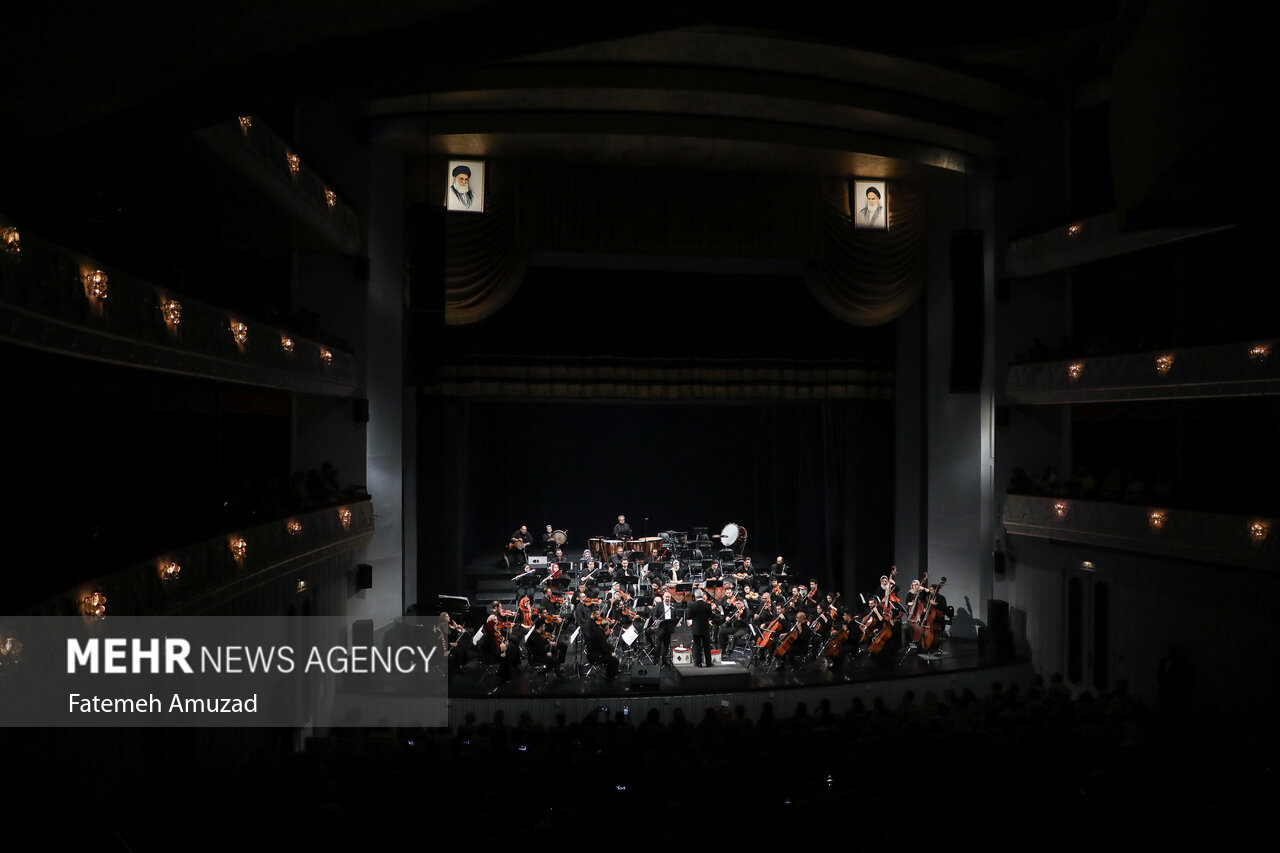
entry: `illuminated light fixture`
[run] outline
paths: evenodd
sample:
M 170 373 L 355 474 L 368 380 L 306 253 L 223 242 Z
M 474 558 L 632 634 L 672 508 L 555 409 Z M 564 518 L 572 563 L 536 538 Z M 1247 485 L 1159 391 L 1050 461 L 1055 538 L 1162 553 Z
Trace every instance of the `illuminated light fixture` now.
M 1084 369 L 1084 362 L 1073 362 L 1068 365 L 1067 370 L 1068 376 L 1070 381 L 1074 381 L 1078 380 Z
M 281 347 L 283 351 L 290 353 L 294 351 L 295 343 L 291 337 L 285 336 L 281 336 Z
M 1080 568 L 1085 571 L 1092 572 L 1096 571 L 1094 564 L 1090 561 L 1082 561 Z
M 109 276 L 100 269 L 82 269 L 81 276 L 86 296 L 92 301 L 101 301 L 107 299 L 109 288 Z
M 338 515 L 340 523 L 344 530 L 349 530 L 352 521 L 353 513 L 348 507 L 343 507 L 338 510 Z
M 1053 508 L 1055 515 L 1059 518 L 1064 518 L 1068 511 L 1068 504 L 1064 502 L 1056 502 Z
M 162 581 L 174 581 L 178 580 L 181 570 L 181 566 L 177 562 L 169 560 L 160 564 L 158 568 L 159 575 Z
M 289 520 L 286 524 L 286 529 L 289 535 L 294 536 L 302 535 L 302 526 L 300 522 L 296 520 Z
M 6 254 L 16 255 L 21 252 L 21 239 L 19 230 L 15 227 L 8 226 L 0 227 L 0 247 Z
M 12 636 L 6 637 L 0 634 L 0 667 L 7 665 L 15 665 L 19 662 L 23 646 L 22 643 Z
M 1067 226 L 1067 234 L 1068 238 L 1074 238 L 1079 236 L 1083 230 L 1083 225 L 1078 223 Z
M 300 158 L 295 154 L 291 152 L 286 152 L 286 158 L 289 170 L 293 177 L 297 177 L 300 172 Z
M 242 115 L 238 117 L 239 124 L 243 134 L 247 135 L 248 132 L 252 125 L 252 117 L 249 115 Z
M 1270 522 L 1263 520 L 1255 520 L 1250 523 L 1249 531 L 1251 539 L 1256 543 L 1260 543 L 1264 541 L 1268 538 L 1271 527 Z
M 336 193 L 326 187 L 324 190 L 325 199 L 329 208 L 333 208 L 336 207 L 337 201 Z
M 1167 519 L 1167 515 L 1166 511 L 1158 509 L 1151 509 L 1148 515 L 1149 524 L 1152 530 L 1159 531 L 1165 526 Z
M 306 579 L 300 578 L 296 582 L 296 592 L 299 593 L 305 592 L 307 589 L 307 584 Z
M 105 615 L 107 598 L 101 593 L 96 591 L 83 597 L 81 601 L 81 613 L 86 620 L 95 621 L 100 621 L 105 619 Z
M 181 323 L 182 307 L 181 303 L 176 300 L 162 298 L 160 304 L 161 313 L 167 326 L 175 327 Z
M 229 327 L 235 342 L 238 346 L 244 346 L 247 341 L 248 333 L 247 327 L 243 322 L 232 320 Z
M 245 558 L 247 551 L 247 542 L 242 538 L 237 538 L 229 541 L 229 547 L 234 559 L 239 562 Z
M 1161 355 L 1156 358 L 1155 363 L 1157 372 L 1162 375 L 1169 373 L 1175 361 L 1175 356 L 1171 353 L 1167 353 Z
M 1269 357 L 1271 349 L 1270 344 L 1261 344 L 1250 347 L 1249 352 L 1250 361 L 1260 364 L 1266 362 Z
M 330 365 L 333 359 L 333 356 L 332 352 L 325 348 L 321 347 L 319 352 L 319 356 L 321 360 L 326 366 Z

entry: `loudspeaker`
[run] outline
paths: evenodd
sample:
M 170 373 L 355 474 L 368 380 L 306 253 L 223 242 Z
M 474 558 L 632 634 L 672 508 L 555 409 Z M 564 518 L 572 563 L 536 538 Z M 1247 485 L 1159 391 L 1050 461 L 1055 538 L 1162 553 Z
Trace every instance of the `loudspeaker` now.
M 952 284 L 952 351 L 949 387 L 952 393 L 972 393 L 980 391 L 983 365 L 984 312 L 983 295 L 983 231 L 957 231 L 952 235 L 950 247 L 950 272 Z
M 362 424 L 367 424 L 369 421 L 369 402 L 367 398 L 358 398 L 353 400 L 353 419 L 355 423 Z
M 372 619 L 359 619 L 352 622 L 352 629 L 351 633 L 353 646 L 360 646 L 371 647 L 373 644 L 374 630 L 374 623 Z
M 994 633 L 1009 631 L 1011 627 L 1009 605 L 1007 601 L 993 599 L 988 601 L 988 626 Z
M 630 685 L 633 689 L 644 688 L 658 689 L 661 681 L 661 666 L 654 664 L 637 662 L 632 664 L 629 675 L 630 679 Z
M 372 589 L 372 574 L 373 568 L 371 564 L 357 564 L 355 572 L 356 587 L 358 590 Z

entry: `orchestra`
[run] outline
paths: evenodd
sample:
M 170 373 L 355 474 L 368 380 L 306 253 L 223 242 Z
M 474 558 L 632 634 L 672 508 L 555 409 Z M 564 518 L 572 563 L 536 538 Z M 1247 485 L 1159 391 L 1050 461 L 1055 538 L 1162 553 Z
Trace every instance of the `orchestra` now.
M 930 585 L 928 575 L 910 582 L 909 591 L 900 597 L 896 566 L 880 577 L 878 590 L 851 599 L 821 588 L 817 577 L 802 581 L 781 555 L 758 574 L 741 548 L 747 531 L 731 524 L 719 538 L 736 540 L 738 552 L 721 551 L 721 559 L 704 559 L 685 534 L 669 531 L 655 537 L 638 537 L 620 514 L 613 538 L 593 537 L 579 564 L 562 559 L 566 533 L 546 524 L 543 546 L 556 549 L 557 560 L 543 567 L 526 562 L 527 527 L 523 525 L 508 539 L 508 555 L 517 554 L 519 570 L 513 577 L 515 610 L 495 601 L 475 636 L 444 613 L 434 627 L 442 653 L 450 656 L 460 644 L 477 646 L 479 665 L 494 668 L 504 681 L 523 666 L 563 678 L 571 657 L 579 672 L 602 668 L 610 681 L 625 663 L 638 662 L 670 666 L 676 630 L 694 625 L 699 666 L 710 662 L 710 645 L 721 649 L 720 660 L 766 671 L 795 672 L 806 670 L 842 673 L 856 660 L 875 659 L 886 664 L 913 651 L 936 653 L 944 635 L 948 609 L 939 584 Z M 695 544 L 710 541 L 703 528 Z M 465 650 L 454 659 L 466 660 Z

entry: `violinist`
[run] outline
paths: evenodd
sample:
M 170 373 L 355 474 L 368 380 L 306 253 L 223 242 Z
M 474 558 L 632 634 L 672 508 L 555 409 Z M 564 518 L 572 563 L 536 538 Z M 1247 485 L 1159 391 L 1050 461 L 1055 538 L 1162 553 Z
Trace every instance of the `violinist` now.
M 574 612 L 574 623 L 580 626 L 590 619 L 590 604 L 592 600 L 588 594 L 586 583 L 580 581 L 578 587 L 578 592 L 575 597 Z
M 490 613 L 482 627 L 482 637 L 479 648 L 479 655 L 482 664 L 487 665 L 497 663 L 505 651 L 505 639 L 498 629 L 498 617 Z
M 619 666 L 616 654 L 609 648 L 606 636 L 603 629 L 596 621 L 599 616 L 599 604 L 590 607 L 589 617 L 581 626 L 584 646 L 588 662 L 595 665 L 602 664 L 606 665 L 606 681 L 611 682 L 616 678 Z
M 745 601 L 731 594 L 726 595 L 724 607 L 726 611 L 725 620 L 719 629 L 718 642 L 724 656 L 731 654 L 735 645 L 744 643 L 749 633 L 749 625 L 750 615 Z

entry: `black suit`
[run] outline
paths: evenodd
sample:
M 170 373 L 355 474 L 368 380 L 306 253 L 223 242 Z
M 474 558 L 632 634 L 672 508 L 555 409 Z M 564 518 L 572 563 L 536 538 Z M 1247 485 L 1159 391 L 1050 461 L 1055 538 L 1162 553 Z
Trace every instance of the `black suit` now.
M 669 656 L 670 642 L 676 619 L 676 608 L 674 603 L 668 605 L 664 603 L 660 603 L 654 606 L 651 616 L 656 626 L 655 631 L 655 643 L 657 651 L 657 663 L 660 665 L 666 662 Z
M 692 638 L 694 663 L 709 667 L 711 663 L 710 642 L 710 621 L 712 617 L 711 607 L 705 599 L 698 599 L 689 607 L 687 616 L 692 623 Z
M 608 646 L 607 639 L 602 628 L 589 618 L 582 626 L 582 635 L 588 661 L 593 664 L 598 664 L 602 663 L 606 665 L 606 679 L 611 682 L 618 673 L 619 665 L 616 657 Z

